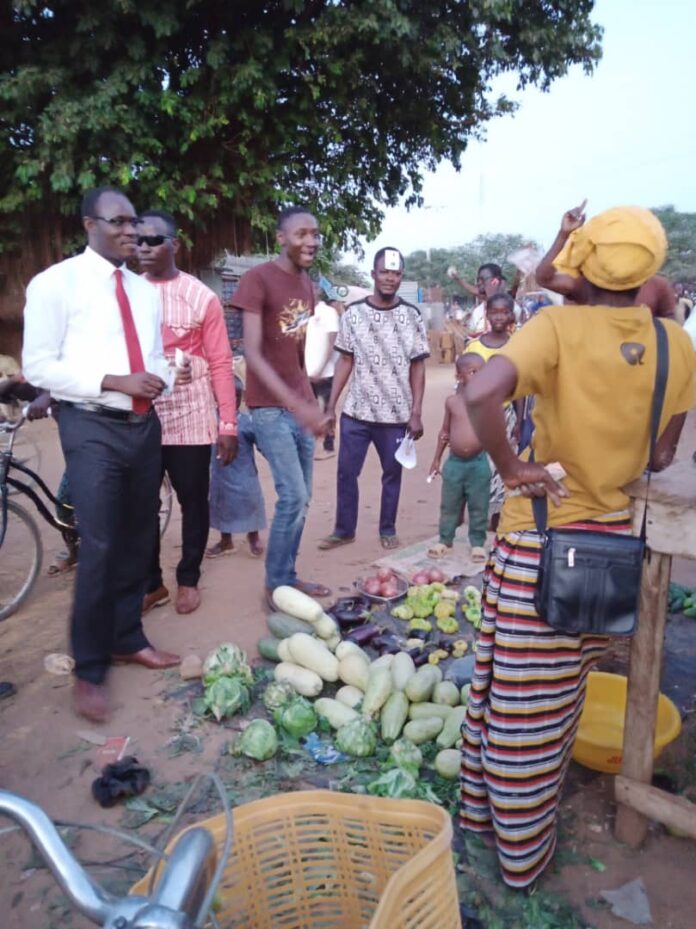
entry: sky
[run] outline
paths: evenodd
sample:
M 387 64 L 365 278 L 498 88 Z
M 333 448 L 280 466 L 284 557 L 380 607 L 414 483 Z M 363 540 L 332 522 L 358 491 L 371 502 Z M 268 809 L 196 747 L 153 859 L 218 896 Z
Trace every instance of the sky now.
M 597 0 L 592 19 L 604 27 L 603 57 L 591 77 L 575 66 L 545 94 L 533 87 L 517 93 L 514 81 L 494 85 L 521 103 L 516 113 L 489 122 L 484 142 L 472 142 L 463 156 L 460 173 L 446 162 L 424 178 L 424 208 L 408 210 L 402 207 L 387 210 L 381 234 L 372 243 L 365 242 L 365 260 L 347 257 L 368 268 L 373 254 L 379 247 L 394 245 L 406 255 L 414 250 L 462 245 L 483 233 L 518 233 L 548 247 L 553 240 L 563 212 L 587 199 L 587 216 L 616 205 L 635 204 L 650 207 L 670 205 L 681 211 L 696 211 L 696 121 L 692 118 L 696 94 L 696 60 L 693 31 L 696 9 L 689 0 Z

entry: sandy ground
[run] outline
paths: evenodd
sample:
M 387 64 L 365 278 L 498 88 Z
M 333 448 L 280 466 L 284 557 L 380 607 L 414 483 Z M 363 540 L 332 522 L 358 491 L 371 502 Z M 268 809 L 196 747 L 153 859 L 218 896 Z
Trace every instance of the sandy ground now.
M 48 578 L 44 571 L 62 544 L 56 533 L 46 526 L 44 570 L 28 603 L 0 627 L 0 678 L 15 681 L 19 695 L 0 704 L 0 784 L 41 804 L 52 817 L 116 825 L 122 810 L 102 811 L 91 798 L 90 785 L 95 775 L 92 753 L 86 751 L 78 733 L 95 728 L 75 718 L 70 709 L 70 678 L 52 676 L 42 669 L 45 654 L 66 651 L 66 624 L 72 585 L 71 577 Z M 604 871 L 573 863 L 544 879 L 548 888 L 559 890 L 584 912 L 587 923 L 601 929 L 618 929 L 629 924 L 587 904 L 601 889 L 615 888 L 640 874 L 646 883 L 655 925 L 667 929 L 690 929 L 696 909 L 696 844 L 671 837 L 656 827 L 641 851 L 629 851 L 614 842 L 611 830 L 613 811 L 611 778 L 577 771 L 566 804 L 574 819 L 577 846 L 603 862 Z M 236 554 L 204 563 L 202 608 L 192 616 L 179 617 L 171 605 L 154 611 L 146 619 L 146 629 L 153 642 L 183 655 L 204 654 L 221 641 L 234 640 L 254 654 L 256 640 L 264 631 L 263 562 L 251 557 L 241 539 Z M 201 753 L 168 759 L 164 745 L 180 729 L 181 701 L 166 698 L 176 683 L 176 673 L 160 674 L 133 667 L 115 667 L 109 680 L 116 712 L 103 734 L 131 736 L 133 750 L 157 779 L 180 780 L 212 767 L 221 749 L 222 737 L 207 736 Z M 332 528 L 336 458 L 315 462 L 315 486 L 299 562 L 300 576 L 329 584 L 336 595 L 351 588 L 353 579 L 383 553 L 378 541 L 379 469 L 376 455 L 371 450 L 362 479 L 361 517 L 356 544 L 325 553 L 317 551 L 316 542 Z M 405 472 L 398 530 L 403 544 L 412 544 L 436 532 L 440 485 L 424 481 L 441 420 L 442 405 L 453 380 L 451 368 L 432 366 L 428 371 L 425 411 L 426 434 L 418 446 L 419 464 L 413 472 Z M 6 927 L 44 929 L 48 925 L 84 925 L 77 917 L 63 924 L 53 911 L 45 913 L 45 874 L 27 869 L 27 851 L 15 837 L 0 839 L 0 898 Z M 44 422 L 29 426 L 42 451 L 41 473 L 55 488 L 63 466 L 54 423 Z M 162 543 L 166 582 L 173 586 L 180 526 L 176 511 Z M 265 461 L 259 464 L 270 513 L 274 497 Z M 687 562 L 675 566 L 676 578 L 696 582 L 696 574 Z M 696 446 L 696 429 L 691 421 L 682 444 L 685 453 Z M 93 848 L 90 838 L 79 846 L 82 856 Z

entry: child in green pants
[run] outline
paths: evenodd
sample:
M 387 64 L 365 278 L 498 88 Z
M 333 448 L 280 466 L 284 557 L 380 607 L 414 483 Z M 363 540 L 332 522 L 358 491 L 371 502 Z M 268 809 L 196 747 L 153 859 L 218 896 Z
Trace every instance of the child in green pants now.
M 469 508 L 469 535 L 472 562 L 484 563 L 486 559 L 485 543 L 490 496 L 491 472 L 488 458 L 482 448 L 469 419 L 464 398 L 465 386 L 485 364 L 481 355 L 469 353 L 458 356 L 456 363 L 457 390 L 446 402 L 444 418 L 430 472 L 431 477 L 441 473 L 443 478 L 439 530 L 439 544 L 429 550 L 428 557 L 441 557 L 451 551 L 456 530 L 460 522 L 464 504 Z M 450 448 L 450 455 L 440 471 L 441 456 L 448 444 Z

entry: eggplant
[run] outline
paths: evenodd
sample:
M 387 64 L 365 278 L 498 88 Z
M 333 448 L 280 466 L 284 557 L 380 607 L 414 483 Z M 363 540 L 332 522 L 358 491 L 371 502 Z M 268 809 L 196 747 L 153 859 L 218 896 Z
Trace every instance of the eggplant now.
M 356 610 L 333 608 L 329 613 L 334 617 L 341 628 L 350 628 L 366 622 L 371 617 L 369 611 L 354 609 Z
M 415 666 L 419 667 L 427 663 L 429 655 L 429 650 L 424 648 L 420 649 L 414 649 L 407 650 L 413 661 Z
M 430 631 L 419 629 L 409 630 L 408 632 L 409 638 L 416 638 L 425 641 L 431 633 Z
M 374 624 L 369 623 L 353 628 L 345 634 L 344 638 L 361 646 L 368 644 L 377 636 L 382 632 L 381 628 Z
M 335 602 L 327 612 L 333 614 L 337 611 L 364 612 L 369 612 L 371 606 L 371 602 L 365 595 L 355 594 L 357 595 L 339 598 Z
M 382 654 L 395 654 L 402 650 L 399 640 L 393 633 L 386 632 L 372 639 L 370 643 L 371 647 L 377 649 Z

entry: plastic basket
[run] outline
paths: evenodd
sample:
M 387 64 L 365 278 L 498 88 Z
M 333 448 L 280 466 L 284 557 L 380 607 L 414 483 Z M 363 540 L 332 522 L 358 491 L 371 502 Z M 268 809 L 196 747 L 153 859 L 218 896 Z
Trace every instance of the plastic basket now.
M 215 913 L 222 929 L 421 929 L 460 929 L 461 923 L 451 848 L 452 829 L 450 817 L 436 805 L 420 801 L 402 801 L 323 791 L 304 791 L 272 796 L 234 809 L 233 848 L 217 893 L 221 908 Z M 220 849 L 226 832 L 223 815 L 199 823 L 211 830 Z M 132 894 L 145 894 L 149 875 L 132 888 Z

